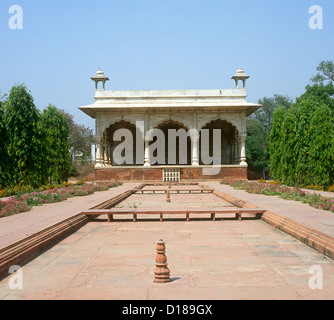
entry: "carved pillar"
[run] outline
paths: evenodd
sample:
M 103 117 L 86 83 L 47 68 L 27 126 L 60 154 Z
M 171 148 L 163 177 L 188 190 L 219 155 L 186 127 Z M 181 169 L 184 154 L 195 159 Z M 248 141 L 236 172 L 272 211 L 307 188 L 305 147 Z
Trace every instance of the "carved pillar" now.
M 144 162 L 144 166 L 147 167 L 151 166 L 150 152 L 149 147 L 149 142 L 145 142 L 145 153 Z
M 192 166 L 199 166 L 199 133 L 197 129 L 197 115 L 195 111 L 194 110 L 193 119 L 193 129 L 190 130 L 191 143 L 192 157 L 191 155 L 192 162 Z
M 196 138 L 192 139 L 192 166 L 199 166 L 199 149 L 198 151 L 199 144 L 199 140 L 196 136 Z
M 150 167 L 151 165 L 150 153 L 149 146 L 149 141 L 146 141 L 146 133 L 148 132 L 149 124 L 149 116 L 146 112 L 145 114 L 145 134 L 145 142 L 144 159 L 144 167 Z
M 240 149 L 239 145 L 238 140 L 239 142 L 239 134 L 236 132 L 234 140 L 234 156 L 233 154 L 234 159 L 233 164 L 238 164 L 240 163 L 239 154 L 240 156 L 239 147 Z
M 104 166 L 107 166 L 108 164 L 108 146 L 106 142 L 104 142 L 103 147 L 103 162 Z
M 101 139 L 97 138 L 98 144 L 97 142 L 96 149 L 96 163 L 95 168 L 101 168 L 103 166 L 102 149 Z
M 112 165 L 111 156 L 111 147 L 109 143 L 107 146 L 107 161 L 108 159 L 107 163 L 109 167 L 110 166 Z
M 240 139 L 240 165 L 243 166 L 248 166 L 246 160 L 247 162 L 246 153 L 246 142 L 247 136 L 242 136 Z

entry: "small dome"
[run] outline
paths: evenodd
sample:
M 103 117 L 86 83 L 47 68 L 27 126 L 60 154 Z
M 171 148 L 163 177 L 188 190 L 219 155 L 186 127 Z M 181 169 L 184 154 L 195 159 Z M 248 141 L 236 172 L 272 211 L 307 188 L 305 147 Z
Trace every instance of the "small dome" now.
M 95 76 L 97 76 L 102 77 L 100 76 L 105 77 L 104 73 L 99 67 L 99 70 L 97 71 Z
M 105 76 L 104 72 L 99 68 L 99 69 L 96 73 L 94 77 L 91 77 L 91 79 L 95 81 L 96 80 L 109 80 L 109 78 Z
M 249 76 L 247 76 L 242 68 L 239 68 L 237 71 L 235 76 L 233 78 L 232 76 L 232 80 L 234 78 L 249 78 Z

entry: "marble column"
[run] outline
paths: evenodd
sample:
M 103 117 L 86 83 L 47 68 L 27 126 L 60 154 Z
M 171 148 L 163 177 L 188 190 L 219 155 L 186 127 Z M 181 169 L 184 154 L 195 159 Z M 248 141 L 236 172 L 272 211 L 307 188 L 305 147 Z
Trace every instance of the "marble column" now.
M 108 160 L 107 149 L 107 145 L 105 142 L 103 145 L 103 162 L 104 166 L 107 166 L 108 164 Z
M 108 161 L 107 162 L 108 166 L 112 166 L 111 155 L 111 147 L 109 143 L 107 146 L 107 157 Z
M 145 142 L 144 159 L 144 167 L 150 167 L 151 165 L 150 153 L 149 146 L 149 141 L 146 141 L 146 133 L 148 132 L 149 128 L 149 117 L 148 113 L 145 113 L 144 120 L 145 118 L 144 129 L 144 133 L 145 131 L 144 138 Z
M 199 166 L 199 133 L 197 127 L 197 115 L 196 111 L 194 111 L 193 116 L 193 129 L 190 130 L 191 144 L 191 150 L 192 154 L 191 156 L 192 166 Z
M 247 162 L 246 153 L 246 141 L 247 137 L 246 136 L 242 136 L 240 139 L 240 165 L 243 166 L 248 166 Z
M 199 134 L 197 130 L 198 129 L 192 129 L 188 131 L 191 138 L 191 152 L 192 152 L 191 156 L 192 162 L 192 166 L 199 166 Z
M 146 167 L 150 167 L 151 165 L 150 153 L 149 146 L 149 142 L 145 142 L 145 147 L 144 162 L 144 166 Z
M 102 151 L 102 146 L 101 142 L 98 142 L 96 146 L 96 163 L 95 168 L 101 168 L 103 166 Z

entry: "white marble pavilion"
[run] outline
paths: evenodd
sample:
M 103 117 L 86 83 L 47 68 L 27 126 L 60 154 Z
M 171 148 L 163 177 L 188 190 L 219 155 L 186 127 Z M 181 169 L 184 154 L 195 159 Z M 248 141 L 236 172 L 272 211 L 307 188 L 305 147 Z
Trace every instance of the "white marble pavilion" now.
M 238 69 L 236 75 L 231 78 L 236 81 L 234 89 L 185 90 L 119 91 L 105 90 L 105 85 L 108 79 L 100 68 L 92 79 L 95 83 L 95 100 L 93 104 L 80 107 L 83 112 L 95 119 L 97 144 L 96 153 L 96 179 L 100 180 L 111 179 L 154 181 L 173 181 L 206 180 L 228 178 L 234 178 L 247 179 L 246 137 L 247 138 L 246 118 L 262 106 L 247 101 L 246 84 L 248 77 L 242 69 Z M 186 144 L 187 154 L 187 160 L 180 163 L 178 155 L 178 148 L 176 148 L 176 163 L 168 163 L 168 146 L 166 138 L 165 162 L 159 163 L 152 160 L 152 153 L 149 148 L 153 141 L 145 141 L 146 133 L 155 128 L 163 131 L 167 135 L 169 129 L 179 130 L 183 129 L 187 132 L 199 132 L 197 138 L 190 134 Z M 221 160 L 219 174 L 212 176 L 204 176 L 200 170 L 209 166 L 201 155 L 201 129 L 209 129 L 210 136 L 214 129 L 221 129 Z M 120 129 L 127 129 L 133 135 L 133 161 L 121 165 L 114 157 L 114 149 L 122 142 L 114 140 L 114 133 Z M 138 138 L 143 138 L 143 148 L 138 148 Z M 215 149 L 211 138 L 209 148 L 211 154 Z

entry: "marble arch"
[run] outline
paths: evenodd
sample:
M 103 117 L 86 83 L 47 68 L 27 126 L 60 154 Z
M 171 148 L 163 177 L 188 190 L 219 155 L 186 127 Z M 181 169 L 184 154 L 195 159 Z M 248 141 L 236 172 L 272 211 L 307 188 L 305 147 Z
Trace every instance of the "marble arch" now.
M 241 135 L 242 130 L 241 127 L 241 122 L 239 122 L 235 120 L 229 119 L 228 117 L 213 115 L 204 120 L 198 124 L 198 128 L 201 128 L 198 130 L 200 130 L 212 122 L 216 120 L 221 120 L 226 122 L 230 124 L 234 127 L 236 128 L 238 135 Z
M 170 114 L 167 118 L 166 115 L 161 115 L 158 119 L 154 119 L 154 115 L 152 118 L 149 125 L 150 129 L 156 128 L 160 125 L 166 122 L 171 121 L 177 123 L 182 127 L 184 127 L 188 130 L 192 128 L 193 128 L 193 123 L 187 119 L 187 115 L 182 115 L 174 114 L 171 116 Z
M 96 128 L 97 134 L 96 132 L 96 137 L 102 137 L 105 131 L 111 126 L 119 122 L 123 121 L 136 126 L 136 119 L 131 119 L 131 117 L 118 116 L 111 119 L 107 116 L 108 117 L 103 118 L 103 116 L 101 120 L 98 121 L 100 122 L 99 126 L 95 126 L 98 128 Z

